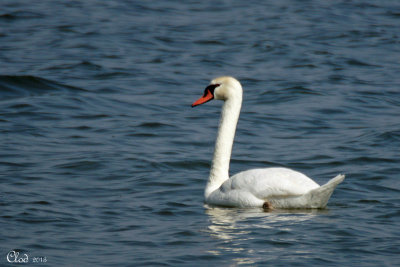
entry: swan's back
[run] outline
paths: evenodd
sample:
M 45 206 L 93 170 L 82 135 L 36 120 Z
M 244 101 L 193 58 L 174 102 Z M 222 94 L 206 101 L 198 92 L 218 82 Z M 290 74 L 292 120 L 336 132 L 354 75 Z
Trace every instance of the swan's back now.
M 296 196 L 306 194 L 311 190 L 319 187 L 319 185 L 310 178 L 299 172 L 286 168 L 277 167 L 273 168 L 253 169 L 241 172 L 233 176 L 221 186 L 221 190 L 227 191 L 232 190 L 245 190 L 250 192 L 261 199 L 265 199 L 272 196 L 276 197 L 283 196 Z

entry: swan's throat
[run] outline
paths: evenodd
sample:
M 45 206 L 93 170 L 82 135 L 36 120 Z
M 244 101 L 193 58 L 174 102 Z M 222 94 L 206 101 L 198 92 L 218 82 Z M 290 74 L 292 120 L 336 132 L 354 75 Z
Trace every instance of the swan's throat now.
M 217 138 L 216 140 L 215 147 L 209 179 L 205 192 L 206 197 L 221 186 L 223 182 L 229 179 L 229 168 L 230 160 L 234 138 L 237 124 L 240 112 L 242 99 L 241 96 L 236 98 L 226 100 L 223 106 L 221 116 Z

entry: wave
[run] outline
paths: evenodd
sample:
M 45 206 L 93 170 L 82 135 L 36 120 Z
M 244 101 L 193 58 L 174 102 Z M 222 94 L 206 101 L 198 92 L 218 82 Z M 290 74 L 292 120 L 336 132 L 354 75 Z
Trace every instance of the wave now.
M 50 80 L 39 77 L 27 75 L 15 76 L 17 75 L 0 75 L 0 100 L 30 96 L 39 95 L 60 91 L 87 91 L 77 87 L 66 85 Z
M 43 18 L 44 16 L 45 15 L 36 12 L 24 11 L 15 11 L 13 12 L 0 14 L 0 20 L 9 20 L 26 19 L 32 19 Z

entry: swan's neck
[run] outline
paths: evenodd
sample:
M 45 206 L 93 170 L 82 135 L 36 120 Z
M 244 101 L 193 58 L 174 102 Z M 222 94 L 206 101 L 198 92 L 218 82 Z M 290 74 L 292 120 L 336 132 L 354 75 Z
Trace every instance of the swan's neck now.
M 240 112 L 242 100 L 242 96 L 240 95 L 236 97 L 225 101 L 222 110 L 218 133 L 215 145 L 215 147 L 209 179 L 205 191 L 205 197 L 207 198 L 212 192 L 220 187 L 229 177 L 229 168 L 230 160 L 234 138 L 237 124 Z

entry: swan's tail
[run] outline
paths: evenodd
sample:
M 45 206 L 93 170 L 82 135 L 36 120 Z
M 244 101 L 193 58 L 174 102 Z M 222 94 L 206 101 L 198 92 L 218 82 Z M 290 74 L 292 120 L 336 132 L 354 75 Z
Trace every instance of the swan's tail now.
M 324 208 L 327 204 L 329 199 L 337 185 L 343 181 L 345 177 L 345 175 L 340 174 L 330 180 L 325 184 L 316 189 L 312 190 L 305 195 L 309 200 L 309 201 L 311 208 Z

